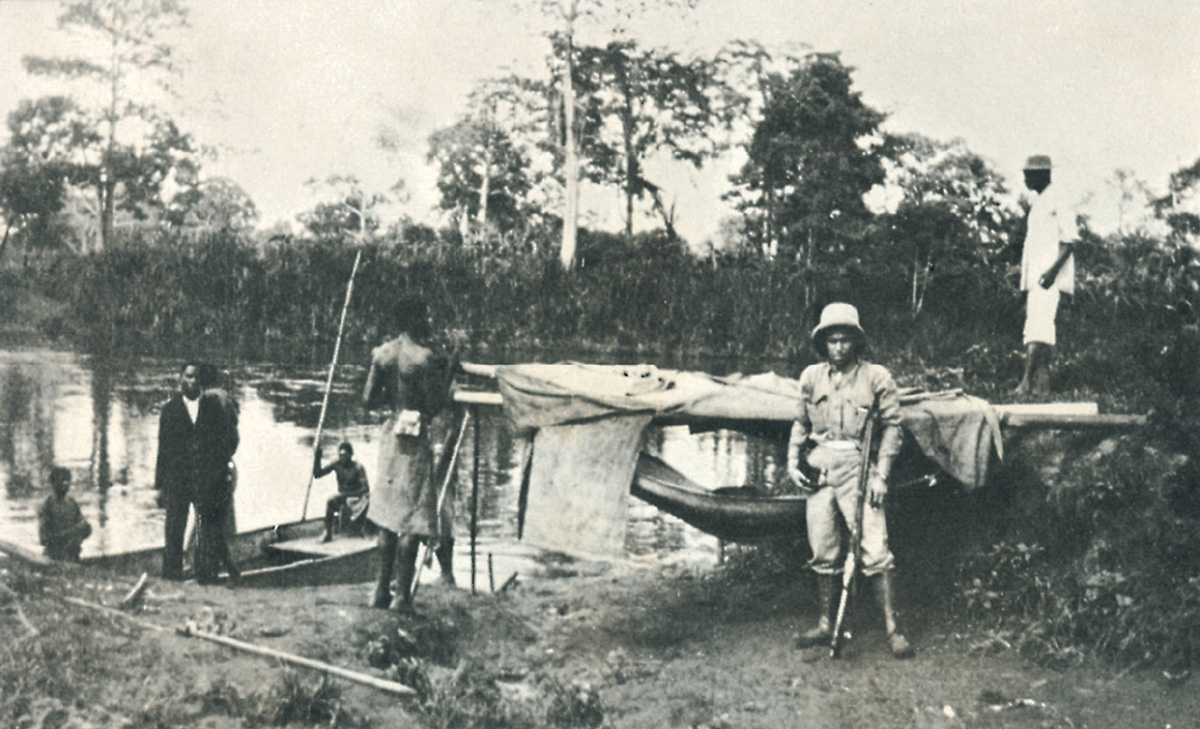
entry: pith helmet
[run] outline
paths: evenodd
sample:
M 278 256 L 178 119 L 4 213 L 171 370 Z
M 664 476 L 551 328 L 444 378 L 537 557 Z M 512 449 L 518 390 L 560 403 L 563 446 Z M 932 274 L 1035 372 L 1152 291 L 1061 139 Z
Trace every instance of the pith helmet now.
M 823 310 L 818 324 L 810 336 L 816 341 L 831 328 L 838 327 L 846 327 L 856 330 L 865 340 L 866 334 L 859 322 L 859 316 L 857 310 L 852 304 L 838 302 L 827 305 Z
M 1044 170 L 1049 170 L 1052 168 L 1051 159 L 1048 155 L 1031 155 L 1027 160 L 1023 169 L 1027 171 Z

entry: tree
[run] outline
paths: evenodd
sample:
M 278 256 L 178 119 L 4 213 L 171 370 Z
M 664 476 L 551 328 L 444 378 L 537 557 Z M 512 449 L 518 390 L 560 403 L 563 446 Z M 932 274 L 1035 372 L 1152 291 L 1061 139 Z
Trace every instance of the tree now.
M 625 200 L 625 241 L 632 241 L 634 200 L 649 196 L 670 237 L 674 238 L 673 215 L 666 209 L 659 185 L 646 178 L 644 165 L 646 158 L 661 151 L 697 167 L 723 149 L 712 129 L 718 122 L 728 125 L 729 119 L 720 113 L 725 107 L 713 104 L 716 82 L 713 65 L 698 59 L 684 63 L 676 54 L 661 50 L 640 50 L 633 41 L 613 41 L 603 47 L 580 47 L 576 70 L 579 77 L 576 86 L 587 98 L 582 105 L 592 117 L 583 127 L 596 137 L 584 141 L 594 180 L 613 182 L 622 190 Z
M 186 180 L 183 189 L 173 197 L 166 216 L 169 223 L 177 228 L 198 233 L 226 230 L 233 231 L 243 231 L 251 229 L 260 216 L 252 199 L 236 182 L 224 177 L 216 177 L 201 181 L 195 173 Z
M 1183 167 L 1171 174 L 1168 183 L 1168 194 L 1153 201 L 1152 206 L 1157 217 L 1165 221 L 1170 228 L 1172 238 L 1181 243 L 1191 243 L 1200 237 L 1200 206 L 1196 205 L 1200 197 L 1200 157 L 1194 163 Z
M 79 150 L 92 170 L 83 176 L 85 184 L 95 192 L 99 209 L 102 246 L 111 244 L 118 196 L 126 196 L 121 205 L 136 215 L 142 203 L 162 203 L 156 196 L 175 155 L 193 153 L 190 140 L 158 112 L 152 100 L 135 95 L 134 78 L 150 78 L 169 93 L 168 80 L 175 70 L 171 46 L 164 38 L 171 32 L 187 25 L 187 11 L 179 0 L 81 0 L 65 3 L 58 21 L 59 27 L 92 42 L 79 45 L 79 55 L 59 58 L 28 56 L 23 59 L 26 70 L 35 75 L 89 81 L 102 89 L 106 104 L 93 113 L 91 122 L 102 140 L 89 139 Z
M 542 17 L 549 19 L 554 29 L 550 32 L 552 68 L 561 97 L 558 129 L 556 144 L 560 147 L 564 195 L 562 241 L 560 249 L 560 264 L 567 270 L 573 268 L 578 238 L 579 192 L 581 166 L 577 100 L 574 86 L 576 77 L 575 70 L 578 27 L 587 19 L 596 19 L 603 11 L 617 15 L 628 14 L 633 7 L 646 8 L 645 0 L 633 2 L 594 0 L 531 0 L 540 9 Z M 660 0 L 658 4 L 693 7 L 697 0 Z M 563 50 L 561 54 L 556 51 L 560 44 Z
M 759 237 L 766 248 L 789 251 L 811 273 L 822 263 L 821 253 L 845 249 L 847 244 L 860 237 L 871 217 L 862 196 L 885 178 L 878 149 L 870 143 L 885 116 L 863 103 L 858 92 L 852 90 L 851 68 L 843 66 L 837 54 L 810 53 L 802 65 L 787 74 L 770 73 L 764 79 L 764 107 L 746 149 L 748 160 L 732 179 L 734 189 L 731 196 L 746 217 L 750 234 Z M 806 288 L 806 306 L 812 305 L 812 286 Z
M 311 179 L 305 184 L 315 190 L 324 187 L 332 199 L 318 204 L 310 211 L 299 215 L 298 219 L 313 235 L 323 238 L 340 238 L 351 232 L 360 242 L 365 241 L 368 235 L 379 229 L 380 221 L 376 210 L 379 205 L 388 201 L 388 196 L 381 193 L 368 193 L 355 175 L 332 175 L 323 181 Z
M 428 159 L 437 165 L 439 173 L 437 184 L 441 196 L 440 207 L 454 213 L 465 240 L 471 238 L 472 220 L 480 236 L 487 235 L 490 225 L 503 234 L 519 226 L 521 213 L 529 213 L 524 199 L 543 174 L 532 164 L 538 145 L 533 139 L 545 137 L 545 85 L 530 80 L 511 77 L 480 82 L 468 100 L 469 112 L 451 126 L 436 132 L 430 137 Z
M 91 137 L 91 133 L 73 101 L 65 97 L 47 97 L 36 101 L 24 100 L 8 115 L 9 142 L 0 152 L 0 209 L 4 216 L 5 231 L 0 247 L 0 255 L 4 253 L 13 232 L 22 238 L 27 249 L 36 245 L 47 246 L 55 242 L 51 235 L 54 219 L 65 206 L 68 183 L 77 171 L 70 158 L 70 151 Z
M 899 192 L 899 200 L 882 217 L 881 226 L 885 231 L 885 249 L 874 252 L 876 258 L 888 262 L 889 268 L 896 259 L 907 263 L 910 281 L 910 315 L 915 319 L 923 309 L 927 293 L 935 278 L 964 270 L 994 270 L 996 258 L 1007 244 L 1009 222 L 1020 214 L 1012 205 L 1001 177 L 959 139 L 945 144 L 916 134 L 889 136 L 884 145 L 887 174 L 886 187 Z

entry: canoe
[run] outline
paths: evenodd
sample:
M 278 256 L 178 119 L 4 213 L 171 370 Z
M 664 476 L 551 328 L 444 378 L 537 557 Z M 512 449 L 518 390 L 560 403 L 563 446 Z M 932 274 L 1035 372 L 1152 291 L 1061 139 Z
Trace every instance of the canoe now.
M 642 452 L 639 457 L 631 490 L 632 495 L 678 518 L 701 531 L 730 542 L 750 542 L 777 537 L 802 536 L 806 531 L 805 511 L 806 499 L 801 495 L 766 495 L 754 494 L 745 489 L 721 489 L 714 491 L 698 485 L 658 458 Z
M 338 535 L 330 542 L 321 542 L 324 527 L 322 519 L 317 518 L 268 527 L 237 534 L 228 538 L 231 555 L 242 571 L 242 585 L 257 587 L 282 587 L 367 582 L 377 574 L 376 539 L 372 536 L 356 536 Z M 132 575 L 144 572 L 155 576 L 161 573 L 162 547 L 84 558 L 81 566 Z

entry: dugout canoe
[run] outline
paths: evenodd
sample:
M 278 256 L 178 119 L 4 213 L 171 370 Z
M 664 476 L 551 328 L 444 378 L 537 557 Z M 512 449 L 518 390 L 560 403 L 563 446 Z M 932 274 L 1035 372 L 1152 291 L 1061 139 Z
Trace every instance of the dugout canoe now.
M 377 572 L 376 539 L 372 536 L 350 536 L 338 534 L 331 542 L 321 542 L 324 527 L 322 519 L 317 518 L 267 527 L 237 534 L 227 538 L 231 553 L 242 572 L 241 585 L 256 587 L 283 587 L 357 583 L 373 579 Z M 145 573 L 156 575 L 161 574 L 162 548 L 157 547 L 115 554 L 88 557 L 81 560 L 81 566 L 130 575 Z M 185 576 L 190 576 L 190 571 L 185 569 Z
M 695 483 L 657 457 L 641 452 L 631 487 L 632 495 L 678 518 L 701 531 L 731 542 L 750 542 L 769 538 L 804 535 L 806 529 L 805 515 L 806 499 L 801 495 L 760 495 L 740 488 L 709 490 Z

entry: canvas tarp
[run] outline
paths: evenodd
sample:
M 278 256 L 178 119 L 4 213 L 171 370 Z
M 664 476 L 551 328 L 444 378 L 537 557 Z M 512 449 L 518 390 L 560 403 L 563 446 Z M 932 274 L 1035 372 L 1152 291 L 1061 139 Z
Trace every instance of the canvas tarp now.
M 641 430 L 654 419 L 694 423 L 738 421 L 788 423 L 797 417 L 800 401 L 797 381 L 771 373 L 719 377 L 701 373 L 663 369 L 647 365 L 615 366 L 563 363 L 501 366 L 495 370 L 506 414 L 517 433 L 535 437 L 526 523 L 528 534 L 568 536 L 570 530 L 554 525 L 534 525 L 543 518 L 558 520 L 577 505 L 596 518 L 601 510 L 623 523 L 625 498 L 635 465 Z M 927 456 L 969 489 L 983 485 L 992 452 L 1002 453 L 998 418 L 990 405 L 977 397 L 961 396 L 910 401 L 902 405 L 902 426 Z M 606 526 L 595 528 L 609 535 L 601 539 L 611 548 L 616 539 Z M 614 507 L 607 511 L 597 503 L 608 498 Z M 562 545 L 551 547 L 570 552 Z

